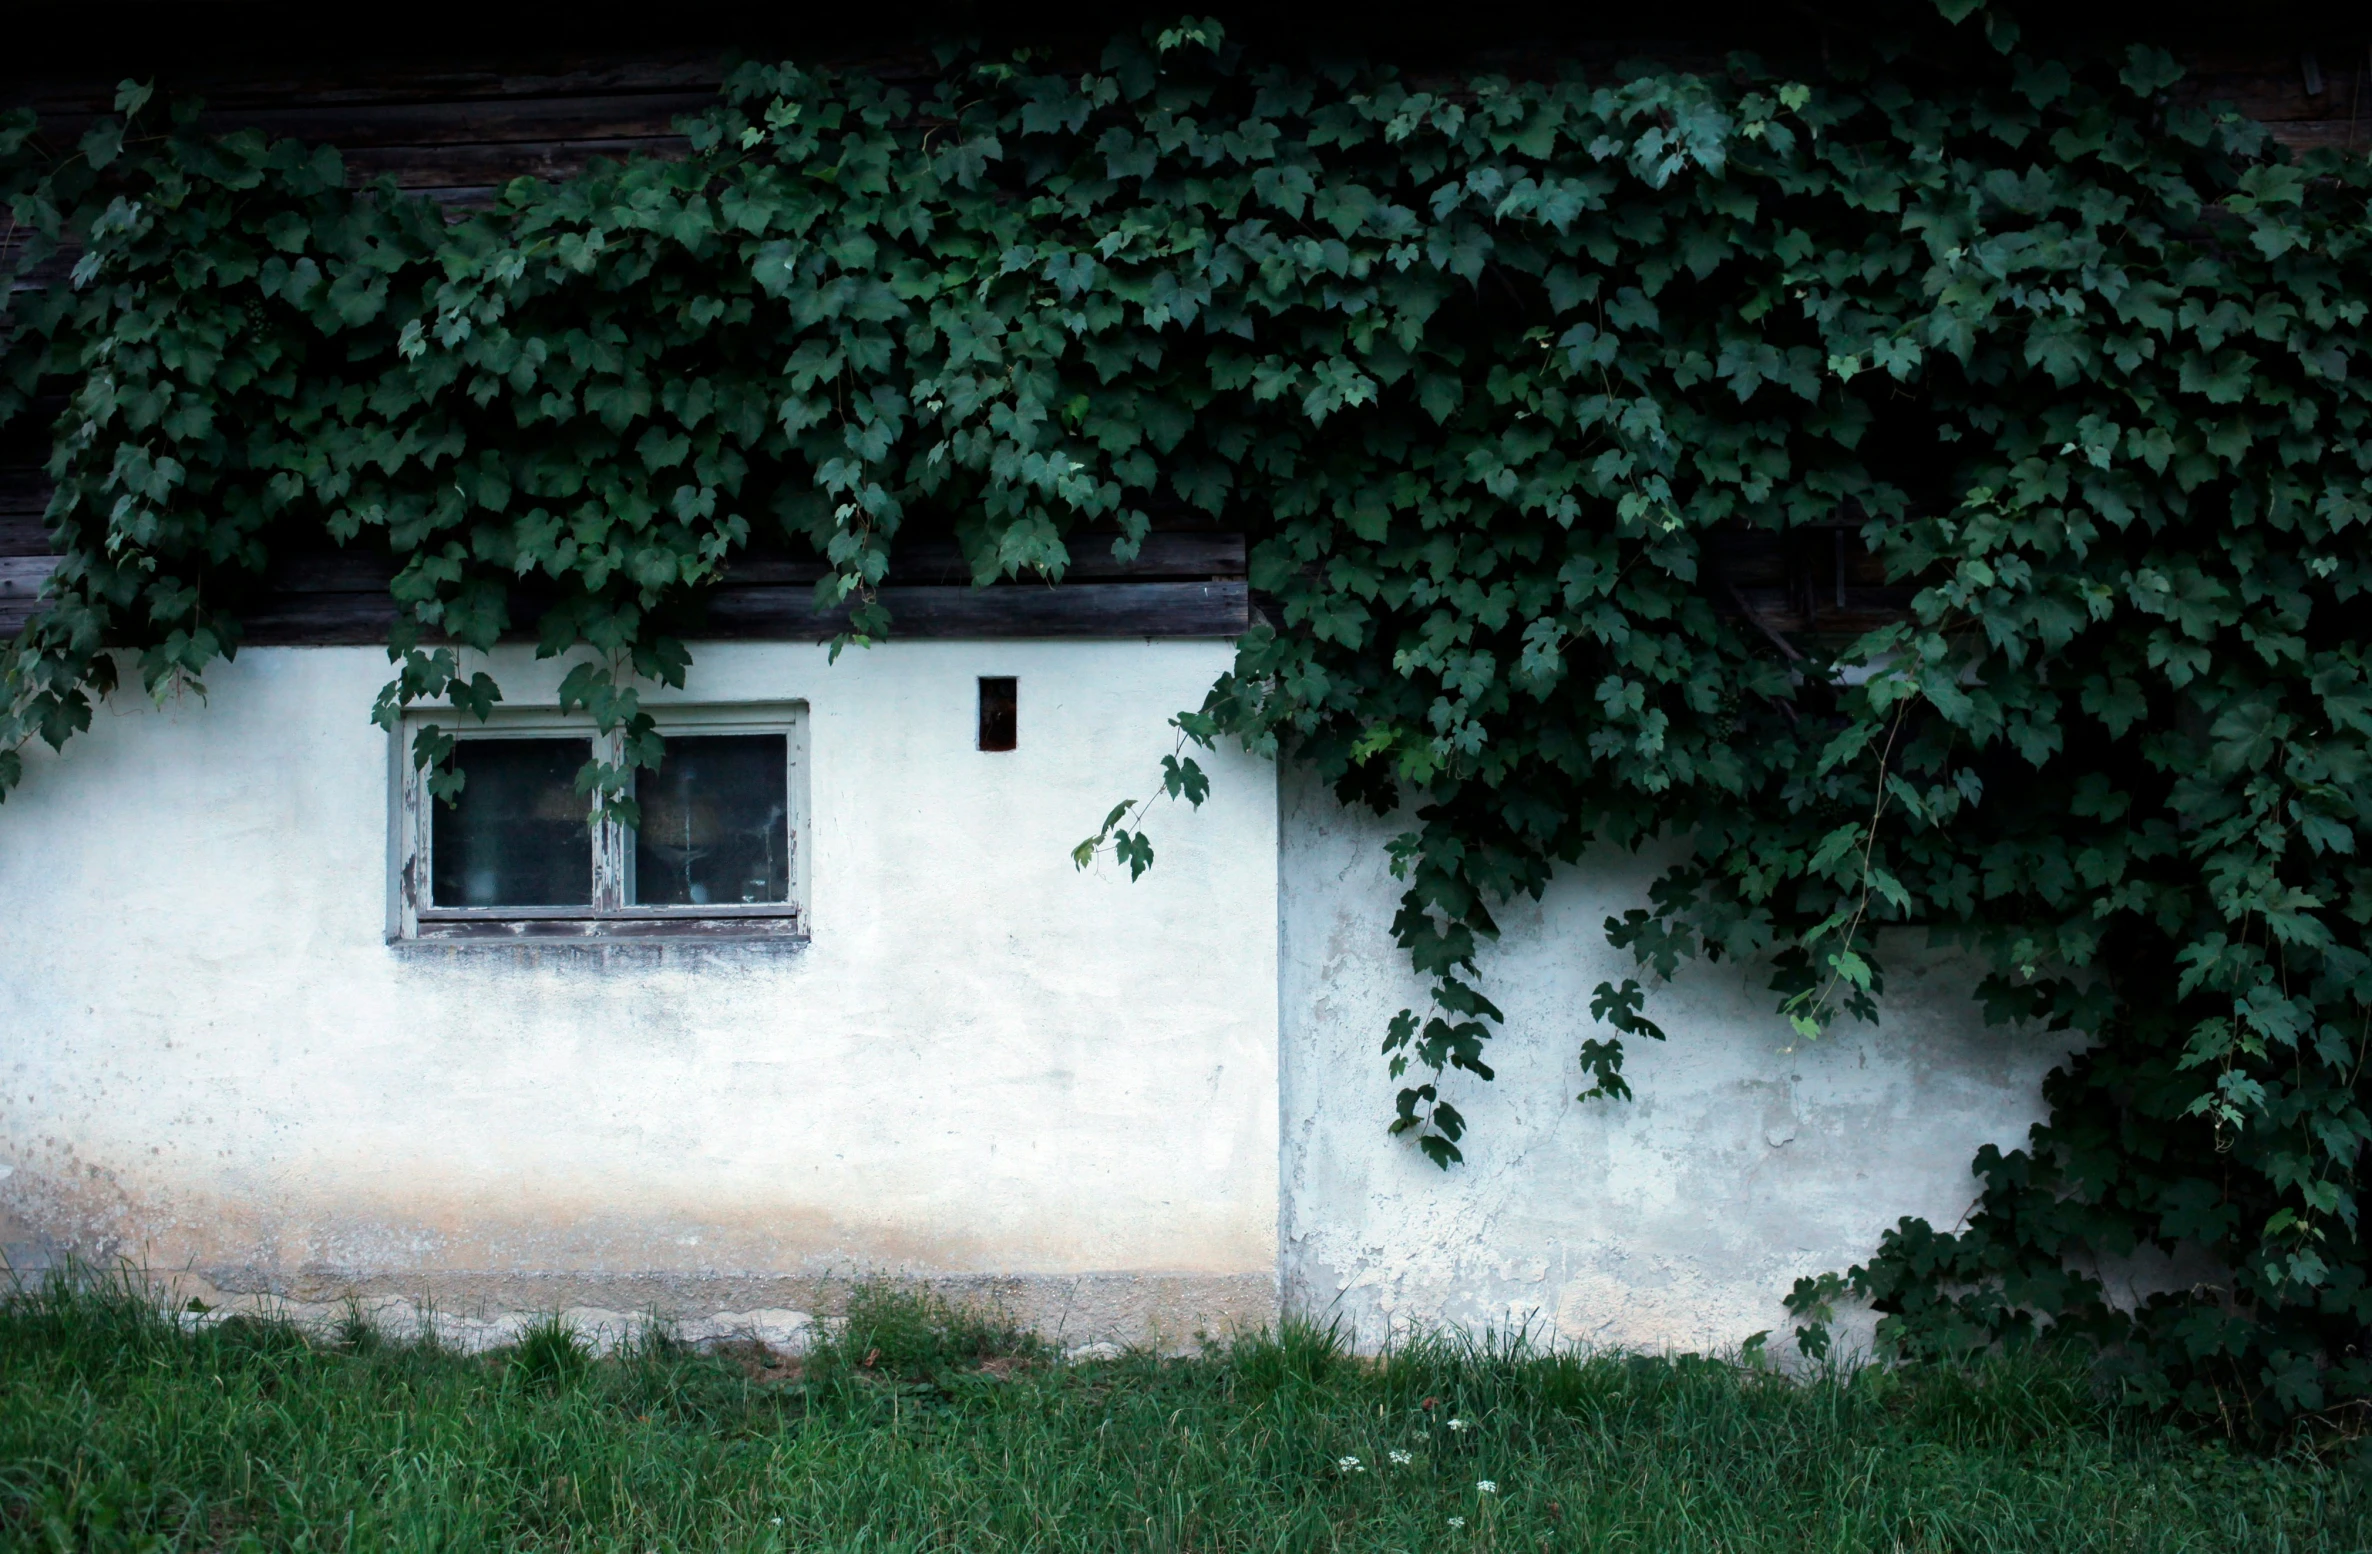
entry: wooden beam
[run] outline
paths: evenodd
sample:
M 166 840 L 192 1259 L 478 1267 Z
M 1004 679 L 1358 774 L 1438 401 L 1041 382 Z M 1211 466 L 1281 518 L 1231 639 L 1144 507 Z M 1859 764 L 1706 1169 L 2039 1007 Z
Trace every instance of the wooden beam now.
M 1240 578 L 1194 581 L 1121 581 L 993 585 L 894 585 L 880 589 L 879 598 L 891 614 L 894 639 L 1022 638 L 1233 637 L 1248 629 L 1250 596 Z M 397 614 L 385 587 L 385 569 L 366 558 L 325 557 L 291 566 L 288 582 L 240 618 L 246 642 L 257 645 L 375 645 L 385 642 Z M 848 611 L 816 611 L 811 577 L 801 582 L 726 583 L 709 594 L 705 624 L 688 633 L 696 639 L 825 641 L 847 630 Z M 29 619 L 55 557 L 0 558 L 0 636 L 13 635 Z
M 1241 577 L 1245 570 L 1245 542 L 1241 533 L 1170 532 L 1147 535 L 1136 557 L 1125 562 L 1113 556 L 1106 535 L 1076 537 L 1064 582 L 1109 579 L 1161 580 Z M 891 581 L 896 584 L 970 584 L 973 574 L 959 547 L 951 541 L 927 541 L 897 547 Z M 729 584 L 813 584 L 828 571 L 822 562 L 809 558 L 750 556 L 736 559 L 728 572 Z
M 891 639 L 1033 638 L 1180 638 L 1240 636 L 1249 626 L 1249 594 L 1242 581 L 1191 583 L 1090 583 L 973 587 L 884 587 L 877 597 L 892 615 Z M 702 637 L 827 640 L 847 629 L 847 611 L 816 612 L 811 587 L 727 587 L 712 594 Z
M 647 137 L 502 142 L 493 144 L 363 147 L 342 153 L 351 182 L 366 183 L 385 175 L 404 189 L 495 187 L 524 175 L 553 182 L 576 176 L 598 159 L 622 162 L 636 154 L 664 160 L 681 159 L 689 150 L 688 140 L 671 132 Z
M 211 105 L 199 124 L 210 131 L 259 130 L 271 139 L 295 138 L 310 144 L 332 144 L 344 152 L 370 147 L 475 144 L 673 136 L 677 118 L 711 112 L 722 100 L 713 85 L 706 90 L 646 92 L 625 91 L 555 97 L 494 96 L 435 101 L 327 102 L 314 98 L 227 108 Z M 43 116 L 43 129 L 71 141 L 99 115 L 64 113 Z
M 13 637 L 33 612 L 41 587 L 56 565 L 55 557 L 0 557 L 0 638 Z
M 50 543 L 46 525 L 38 513 L 19 513 L 0 508 L 0 559 L 50 556 Z

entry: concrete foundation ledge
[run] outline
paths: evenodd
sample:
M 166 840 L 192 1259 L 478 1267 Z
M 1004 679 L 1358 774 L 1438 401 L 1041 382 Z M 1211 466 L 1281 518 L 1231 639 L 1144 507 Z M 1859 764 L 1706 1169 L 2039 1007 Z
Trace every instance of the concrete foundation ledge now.
M 1211 1274 L 1117 1271 L 1056 1275 L 858 1270 L 822 1275 L 627 1273 L 581 1272 L 530 1274 L 459 1270 L 341 1275 L 322 1269 L 291 1276 L 254 1269 L 215 1269 L 167 1273 L 128 1269 L 189 1325 L 207 1325 L 241 1315 L 275 1318 L 324 1333 L 358 1317 L 393 1340 L 428 1339 L 467 1352 L 503 1347 L 538 1320 L 556 1316 L 601 1353 L 632 1343 L 656 1326 L 696 1346 L 750 1339 L 795 1354 L 842 1317 L 851 1290 L 868 1282 L 889 1282 L 934 1292 L 959 1305 L 1000 1312 L 1074 1357 L 1097 1358 L 1140 1347 L 1171 1353 L 1191 1350 L 1199 1340 L 1269 1327 L 1278 1315 L 1277 1282 L 1273 1273 Z

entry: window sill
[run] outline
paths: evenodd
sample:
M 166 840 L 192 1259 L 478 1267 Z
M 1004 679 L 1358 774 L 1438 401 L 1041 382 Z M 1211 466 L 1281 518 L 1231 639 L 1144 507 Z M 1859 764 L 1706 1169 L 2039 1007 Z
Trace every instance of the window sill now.
M 804 944 L 809 936 L 797 907 L 749 907 L 628 909 L 613 911 L 569 909 L 432 909 L 420 911 L 414 933 L 393 941 L 399 944 L 450 946 L 524 944 L 551 946 L 574 944 Z

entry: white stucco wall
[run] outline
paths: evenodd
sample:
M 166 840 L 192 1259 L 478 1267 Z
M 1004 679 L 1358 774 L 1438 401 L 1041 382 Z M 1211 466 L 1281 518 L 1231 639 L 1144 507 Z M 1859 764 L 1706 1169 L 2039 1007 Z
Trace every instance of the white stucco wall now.
M 1892 967 L 1881 1027 L 1848 1022 L 1816 1044 L 1793 1041 L 1756 969 L 1699 965 L 1651 992 L 1648 1010 L 1670 1040 L 1625 1042 L 1634 1100 L 1580 1102 L 1579 1042 L 1595 1033 L 1588 1001 L 1598 982 L 1639 973 L 1602 935 L 1604 918 L 1645 903 L 1652 863 L 1609 850 L 1562 874 L 1538 905 L 1525 900 L 1497 913 L 1505 935 L 1482 956 L 1483 988 L 1509 1017 L 1488 1055 L 1496 1081 L 1456 1074 L 1445 1092 L 1469 1121 L 1464 1164 L 1443 1173 L 1386 1132 L 1397 1088 L 1377 1050 L 1392 1013 L 1424 998 L 1388 931 L 1403 886 L 1389 876 L 1383 844 L 1406 825 L 1341 808 L 1324 788 L 1288 768 L 1282 780 L 1283 1287 L 1289 1303 L 1338 1316 L 1371 1346 L 1408 1323 L 1527 1329 L 1542 1339 L 1657 1350 L 1724 1350 L 1765 1329 L 1784 1347 L 1794 1326 L 1780 1302 L 1797 1277 L 1862 1261 L 1902 1214 L 1950 1228 L 1977 1196 L 1969 1163 L 1981 1142 L 2018 1146 L 2041 1114 L 2040 1079 L 2065 1050 L 2063 1039 L 1988 1027 L 1967 997 L 1967 969 L 1904 954 Z M 1839 1334 L 1867 1343 L 1867 1313 Z
M 1195 705 L 1233 650 L 1222 642 L 897 643 L 841 655 L 793 643 L 701 648 L 684 701 L 809 703 L 811 944 L 803 948 L 392 947 L 385 942 L 390 754 L 367 710 L 388 666 L 377 649 L 253 649 L 209 676 L 210 701 L 156 707 L 122 696 L 61 757 L 39 755 L 0 816 L 0 1236 L 20 1265 L 65 1253 L 126 1257 L 213 1290 L 331 1301 L 350 1291 L 498 1310 L 657 1306 L 681 1316 L 812 1305 L 823 1276 L 882 1269 L 989 1283 L 1035 1318 L 1084 1336 L 1134 1335 L 1273 1310 L 1276 1222 L 1276 794 L 1273 767 L 1222 754 L 1207 807 L 1163 821 L 1154 873 L 1074 872 L 1067 851 L 1116 802 L 1153 786 L 1173 710 Z M 974 750 L 975 677 L 1018 676 L 1022 735 L 1013 753 Z M 519 652 L 497 666 L 511 703 L 549 702 L 559 670 Z
M 2058 1041 L 1982 1026 L 1952 965 L 1898 964 L 1885 1025 L 1794 1044 L 1753 972 L 1697 967 L 1651 1003 L 1671 1042 L 1632 1044 L 1632 1103 L 1575 1102 L 1590 989 L 1631 971 L 1599 923 L 1643 898 L 1651 864 L 1601 855 L 1506 913 L 1485 984 L 1508 1014 L 1492 1085 L 1456 1078 L 1468 1164 L 1443 1174 L 1384 1133 L 1395 1087 L 1375 1049 L 1391 1013 L 1423 996 L 1390 939 L 1389 821 L 1346 811 L 1297 772 L 1266 765 L 1222 751 L 1207 807 L 1158 812 L 1159 865 L 1142 880 L 1072 870 L 1067 851 L 1117 799 L 1149 792 L 1173 709 L 1194 705 L 1232 652 L 1225 643 L 897 643 L 842 655 L 800 645 L 707 646 L 680 701 L 808 703 L 810 944 L 802 948 L 391 947 L 385 942 L 389 750 L 366 711 L 387 667 L 377 649 L 256 649 L 212 675 L 208 704 L 117 701 L 59 758 L 41 754 L 0 815 L 0 1234 L 20 1268 L 63 1254 L 129 1258 L 202 1296 L 429 1302 L 496 1338 L 523 1312 L 660 1310 L 695 1330 L 792 1336 L 852 1273 L 895 1271 L 984 1291 L 1070 1339 L 1167 1338 L 1269 1317 L 1278 1298 L 1345 1318 L 1370 1345 L 1407 1321 L 1509 1326 L 1588 1343 L 1707 1349 L 1789 1326 L 1778 1299 L 1797 1276 L 1858 1260 L 1903 1213 L 1950 1225 L 1972 1200 L 1975 1147 L 2022 1141 Z M 976 676 L 1019 677 L 1021 748 L 989 755 L 972 749 Z M 513 704 L 548 702 L 559 671 L 518 654 L 497 666 Z

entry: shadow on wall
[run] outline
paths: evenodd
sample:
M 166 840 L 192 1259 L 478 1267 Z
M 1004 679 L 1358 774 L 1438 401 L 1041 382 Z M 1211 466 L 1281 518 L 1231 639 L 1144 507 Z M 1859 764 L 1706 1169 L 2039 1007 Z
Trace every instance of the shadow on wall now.
M 1758 1331 L 1792 1332 L 1780 1300 L 1796 1278 L 1867 1258 L 1882 1231 L 1907 1214 L 1950 1228 L 1977 1199 L 1970 1161 L 1984 1142 L 2015 1148 L 2043 1115 L 2041 1079 L 2071 1048 L 2068 1036 L 1984 1025 L 1967 961 L 1905 956 L 1894 965 L 1879 1027 L 1849 1021 L 1815 1043 L 1795 1039 L 1754 967 L 1695 964 L 1649 994 L 1649 1011 L 1670 1040 L 1626 1042 L 1633 1101 L 1580 1101 L 1579 1043 L 1593 1032 L 1588 998 L 1599 981 L 1639 973 L 1602 935 L 1604 918 L 1645 903 L 1655 861 L 1610 850 L 1562 873 L 1540 903 L 1520 902 L 1499 913 L 1504 938 L 1482 958 L 1483 988 L 1509 1017 L 1490 1054 L 1495 1083 L 1457 1075 L 1448 1093 L 1469 1121 L 1464 1164 L 1443 1173 L 1385 1131 L 1397 1089 L 1377 1048 L 1391 1015 L 1425 997 L 1388 930 L 1402 886 L 1389 875 L 1384 845 L 1403 825 L 1343 807 L 1304 771 L 1287 767 L 1281 798 L 1281 1274 L 1287 1307 L 1338 1315 L 1367 1349 L 1396 1332 L 1440 1324 L 1530 1332 L 1536 1339 L 1650 1350 L 1730 1350 Z M 1868 1343 L 1871 1318 L 1838 1325 L 1847 1349 Z

